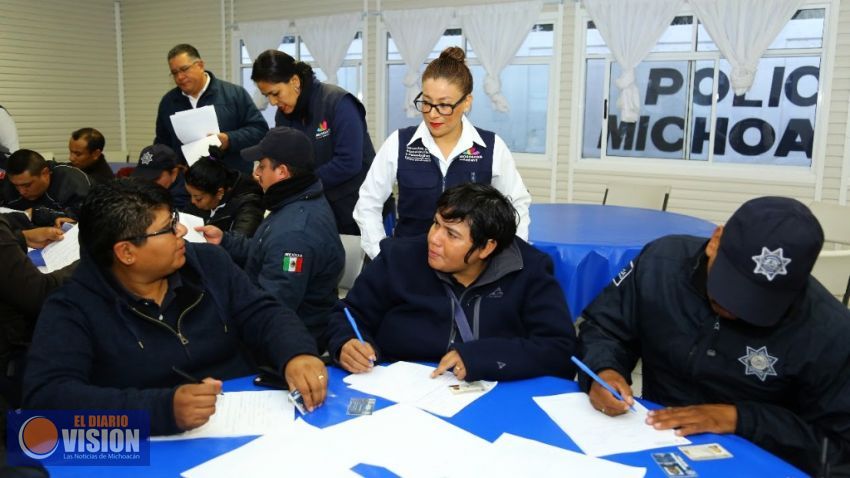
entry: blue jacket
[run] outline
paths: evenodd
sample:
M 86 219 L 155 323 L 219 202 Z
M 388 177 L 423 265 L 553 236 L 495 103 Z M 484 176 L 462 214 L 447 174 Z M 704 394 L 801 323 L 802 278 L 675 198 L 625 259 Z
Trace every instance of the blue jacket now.
M 287 197 L 268 208 L 272 211 L 263 221 L 250 239 L 241 234 L 229 232 L 225 234 L 222 245 L 243 268 L 253 283 L 296 312 L 319 343 L 320 350 L 324 349 L 326 328 L 329 314 L 338 299 L 337 286 L 345 265 L 345 253 L 337 232 L 332 212 L 322 193 L 322 183 L 318 180 L 299 193 Z M 276 183 L 266 193 L 267 197 L 284 184 Z
M 211 245 L 186 243 L 186 265 L 169 277 L 170 286 L 177 284 L 179 293 L 163 314 L 174 319 L 174 324 L 144 315 L 144 306 L 117 283 L 112 274 L 99 269 L 85 252 L 71 280 L 48 299 L 37 322 L 24 379 L 24 401 L 28 409 L 141 409 L 151 413 L 151 433 L 158 434 L 178 432 L 173 414 L 173 394 L 184 380 L 171 369 L 177 367 L 195 376 L 228 379 L 253 373 L 246 354 L 259 352 L 280 371 L 294 355 L 318 353 L 314 342 L 294 313 L 255 287 L 222 249 Z
M 210 77 L 209 85 L 198 101 L 197 108 L 214 104 L 220 131 L 228 134 L 230 144 L 222 160 L 228 167 L 248 174 L 252 173 L 253 165 L 241 159 L 240 152 L 243 148 L 255 145 L 260 141 L 268 130 L 268 125 L 244 88 L 216 78 L 211 72 L 207 71 Z M 155 144 L 164 144 L 170 147 L 182 158 L 181 143 L 174 131 L 170 117 L 174 113 L 191 109 L 191 103 L 177 86 L 164 95 L 160 102 L 157 115 Z
M 850 333 L 850 312 L 813 278 L 775 327 L 757 327 L 740 320 L 721 319 L 711 308 L 706 291 L 707 264 L 706 239 L 688 236 L 668 236 L 648 244 L 637 258 L 584 311 L 580 337 L 583 360 L 593 370 L 614 369 L 628 380 L 638 359 L 643 358 L 643 397 L 669 407 L 718 403 L 735 405 L 737 409 L 736 433 L 813 474 L 818 472 L 822 439 L 829 437 L 828 462 L 850 464 L 850 350 L 846 344 Z M 585 374 L 579 374 L 579 383 L 584 391 L 589 389 L 591 383 Z
M 549 375 L 572 378 L 576 372 L 569 358 L 576 350 L 575 332 L 561 288 L 553 277 L 551 259 L 520 239 L 491 259 L 483 274 L 465 290 L 448 275 L 431 269 L 427 261 L 427 243 L 423 237 L 388 239 L 381 242 L 381 252 L 358 277 L 343 304 L 339 304 L 331 317 L 328 329 L 330 355 L 338 360 L 341 347 L 355 335 L 340 308 L 347 303 L 365 340 L 373 345 L 380 360 L 438 361 L 452 348 L 460 354 L 467 370 L 467 380 L 510 380 Z M 454 321 L 454 306 L 446 286 L 453 290 L 462 305 L 475 339 L 463 343 Z
M 359 230 L 352 216 L 353 210 L 359 196 L 359 189 L 373 161 L 375 154 L 366 123 L 364 106 L 354 95 L 335 85 L 322 83 L 314 78 L 308 87 L 304 89 L 297 108 L 304 108 L 305 118 L 299 119 L 300 111 L 289 115 L 277 112 L 275 118 L 276 126 L 288 126 L 304 132 L 312 141 L 315 155 L 316 173 L 322 181 L 326 197 L 335 216 L 340 233 L 359 235 Z

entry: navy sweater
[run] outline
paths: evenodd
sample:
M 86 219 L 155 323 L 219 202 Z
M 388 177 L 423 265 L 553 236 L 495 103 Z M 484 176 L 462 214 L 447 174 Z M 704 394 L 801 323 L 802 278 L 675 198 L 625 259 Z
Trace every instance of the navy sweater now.
M 195 297 L 189 302 L 177 301 L 183 315 L 173 330 L 153 318 L 145 318 L 135 302 L 110 274 L 101 271 L 85 253 L 71 281 L 54 293 L 44 306 L 36 327 L 24 380 L 24 403 L 28 409 L 128 409 L 147 410 L 151 415 L 151 434 L 165 434 L 178 432 L 173 413 L 173 394 L 183 380 L 171 368 L 177 367 L 195 376 L 228 379 L 253 373 L 245 350 L 262 353 L 280 371 L 293 356 L 304 354 L 317 355 L 315 342 L 295 314 L 255 287 L 222 249 L 211 245 L 186 243 L 186 265 L 178 271 L 182 297 Z
M 345 300 L 356 320 L 365 341 L 373 345 L 380 360 L 437 361 L 451 349 L 458 350 L 467 370 L 466 380 L 508 380 L 550 375 L 573 378 L 575 371 L 569 358 L 576 350 L 575 332 L 562 291 L 552 274 L 551 258 L 519 239 L 492 259 L 482 275 L 465 290 L 448 275 L 433 270 L 428 266 L 426 239 L 421 236 L 414 238 L 388 239 L 381 242 L 381 252 L 358 278 Z M 338 304 L 329 322 L 329 349 L 333 357 L 338 358 L 341 347 L 355 335 Z M 453 318 L 453 303 L 444 285 L 456 291 L 473 331 L 477 331 L 475 340 L 462 342 Z

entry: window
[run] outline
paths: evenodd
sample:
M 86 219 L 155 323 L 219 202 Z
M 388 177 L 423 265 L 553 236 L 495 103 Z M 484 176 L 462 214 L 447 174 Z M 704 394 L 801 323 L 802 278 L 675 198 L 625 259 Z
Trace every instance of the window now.
M 811 167 L 824 30 L 825 8 L 810 8 L 798 11 L 772 43 L 760 61 L 753 85 L 745 95 L 736 96 L 730 86 L 731 65 L 720 54 L 704 27 L 692 16 L 677 16 L 648 56 L 635 70 L 636 83 L 641 96 L 640 118 L 634 124 L 618 120 L 619 110 L 616 104 L 620 94 L 615 82 L 622 72 L 592 22 L 587 23 L 585 49 L 584 107 L 582 141 L 582 158 L 652 158 L 707 162 L 802 166 Z
M 474 103 L 468 118 L 475 126 L 496 132 L 514 153 L 528 153 L 541 155 L 546 153 L 550 109 L 549 102 L 551 85 L 550 76 L 554 53 L 555 36 L 553 23 L 542 23 L 534 26 L 513 60 L 501 73 L 502 94 L 507 98 L 510 110 L 505 113 L 495 111 L 483 88 L 485 72 L 476 57 L 474 49 L 464 37 L 461 29 L 455 28 L 446 30 L 428 57 L 428 61 L 438 57 L 441 51 L 449 46 L 457 46 L 465 49 L 474 84 L 473 91 Z M 411 119 L 406 116 L 403 105 L 406 95 L 403 79 L 407 71 L 392 37 L 387 33 L 387 109 L 386 134 L 401 128 L 418 125 L 422 119 L 420 114 Z
M 362 100 L 362 86 L 361 81 L 363 53 L 363 44 L 361 32 L 357 32 L 347 51 L 342 67 L 337 71 L 338 86 L 347 90 Z M 292 56 L 297 60 L 310 64 L 318 80 L 323 81 L 327 80 L 327 75 L 318 67 L 308 49 L 298 36 L 284 36 L 278 49 Z M 253 98 L 259 97 L 260 93 L 251 79 L 252 61 L 244 43 L 240 41 L 241 54 L 240 59 L 241 80 L 243 86 Z M 262 114 L 271 127 L 273 127 L 276 109 L 269 104 L 265 109 L 261 109 Z

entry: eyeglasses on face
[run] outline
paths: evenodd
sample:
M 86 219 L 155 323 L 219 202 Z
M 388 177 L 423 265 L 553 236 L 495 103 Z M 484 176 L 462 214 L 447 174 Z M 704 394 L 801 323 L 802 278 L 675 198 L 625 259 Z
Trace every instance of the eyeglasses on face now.
M 437 113 L 443 116 L 448 116 L 452 114 L 455 108 L 465 100 L 468 94 L 464 94 L 458 101 L 453 104 L 447 104 L 443 103 L 439 104 L 434 104 L 421 99 L 423 94 L 421 91 L 413 102 L 417 111 L 424 113 L 429 113 L 432 109 L 436 109 Z
M 148 238 L 171 233 L 177 235 L 177 227 L 179 223 L 179 214 L 177 211 L 173 211 L 172 219 L 169 225 L 162 229 L 154 232 L 141 235 L 137 236 L 130 237 L 119 240 L 118 242 L 125 241 L 137 242 Z
M 178 76 L 182 74 L 184 74 L 196 64 L 201 60 L 196 60 L 188 64 L 180 67 L 175 70 L 172 70 L 170 73 L 171 76 L 176 78 Z

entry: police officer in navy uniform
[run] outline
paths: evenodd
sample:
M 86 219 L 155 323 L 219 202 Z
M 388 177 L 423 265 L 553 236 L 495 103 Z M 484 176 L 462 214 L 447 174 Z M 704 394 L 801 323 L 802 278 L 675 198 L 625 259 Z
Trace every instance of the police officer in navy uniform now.
M 710 240 L 688 236 L 668 236 L 652 242 L 584 312 L 579 338 L 584 362 L 624 397 L 624 403 L 582 374 L 578 381 L 596 409 L 609 416 L 626 413 L 633 398 L 628 379 L 638 359 L 643 359 L 643 397 L 671 408 L 650 412 L 646 423 L 660 429 L 675 429 L 678 435 L 734 432 L 812 474 L 830 464 L 834 471 L 850 463 L 850 355 L 850 312 L 810 274 L 824 241 L 822 227 L 806 206 L 791 198 L 761 197 L 744 203 L 723 227 L 718 227 Z
M 471 109 L 473 82 L 471 73 L 465 62 L 465 52 L 457 47 L 449 47 L 436 59 L 429 64 L 422 76 L 422 91 L 413 104 L 422 113 L 423 121 L 418 127 L 404 128 L 393 133 L 381 147 L 360 190 L 360 198 L 353 213 L 361 231 L 361 245 L 368 255 L 373 258 L 381 251 L 378 244 L 385 236 L 381 216 L 383 203 L 390 195 L 394 185 L 398 183 L 398 221 L 394 233 L 398 238 L 426 234 L 432 222 L 438 197 L 448 188 L 468 182 L 490 184 L 510 199 L 519 214 L 517 235 L 526 240 L 528 236 L 530 196 L 518 172 L 513 158 L 504 141 L 494 133 L 474 127 L 464 114 Z
M 311 139 L 315 155 L 316 173 L 321 180 L 326 197 L 334 214 L 339 233 L 358 235 L 359 231 L 352 215 L 359 189 L 374 157 L 375 153 L 367 128 L 364 106 L 354 95 L 335 85 L 319 82 L 309 64 L 295 60 L 288 54 L 275 50 L 267 50 L 259 55 L 253 65 L 251 77 L 262 94 L 268 98 L 270 103 L 278 108 L 275 118 L 276 126 L 286 126 L 302 131 Z

